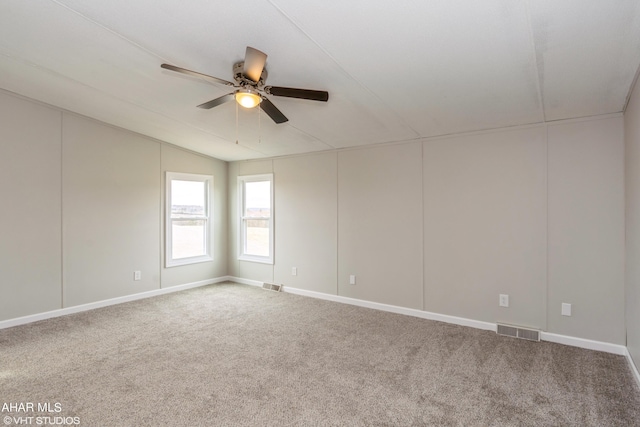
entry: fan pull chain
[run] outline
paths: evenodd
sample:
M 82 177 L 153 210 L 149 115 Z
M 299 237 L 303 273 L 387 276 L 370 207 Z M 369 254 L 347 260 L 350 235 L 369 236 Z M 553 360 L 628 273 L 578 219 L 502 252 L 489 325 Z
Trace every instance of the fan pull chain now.
M 234 143 L 238 144 L 238 104 L 239 103 L 235 102 L 236 118 L 236 142 Z
M 261 109 L 259 105 L 258 108 L 258 121 L 259 127 L 258 142 L 261 143 Z

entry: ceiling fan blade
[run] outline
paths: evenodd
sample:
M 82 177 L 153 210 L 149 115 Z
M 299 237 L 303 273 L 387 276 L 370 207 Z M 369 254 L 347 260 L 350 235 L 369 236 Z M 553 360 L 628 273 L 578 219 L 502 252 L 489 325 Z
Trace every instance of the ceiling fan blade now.
M 260 103 L 260 107 L 274 122 L 278 124 L 283 123 L 288 121 L 288 118 L 279 110 L 275 106 L 270 100 L 265 97 L 262 97 L 262 102 Z
M 200 108 L 205 109 L 210 109 L 217 106 L 230 101 L 234 100 L 234 93 L 229 93 L 231 94 L 224 95 L 220 97 L 199 105 L 196 107 Z
M 214 83 L 221 84 L 229 86 L 235 86 L 234 83 L 215 77 L 204 74 L 186 69 L 174 66 L 169 64 L 164 63 L 160 65 L 162 68 L 181 73 L 200 78 Z
M 267 55 L 261 51 L 251 47 L 247 46 L 245 56 L 243 73 L 247 77 L 253 81 L 258 83 L 266 62 Z
M 328 101 L 329 95 L 327 91 L 320 91 L 314 90 L 302 89 L 283 87 L 272 86 L 268 86 L 264 88 L 267 93 L 276 96 L 304 99 L 310 100 L 321 101 L 325 102 Z

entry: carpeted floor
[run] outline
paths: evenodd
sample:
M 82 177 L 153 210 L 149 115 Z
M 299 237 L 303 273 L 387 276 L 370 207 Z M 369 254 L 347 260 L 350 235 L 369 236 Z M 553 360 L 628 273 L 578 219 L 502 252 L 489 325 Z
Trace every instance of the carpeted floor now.
M 19 417 L 33 417 L 30 425 L 132 426 L 565 426 L 640 426 L 640 393 L 624 357 L 549 343 L 536 343 L 497 336 L 495 333 L 234 284 L 219 284 L 6 329 L 0 331 L 0 416 L 6 425 L 18 424 Z M 7 405 L 33 403 L 34 409 L 13 410 Z

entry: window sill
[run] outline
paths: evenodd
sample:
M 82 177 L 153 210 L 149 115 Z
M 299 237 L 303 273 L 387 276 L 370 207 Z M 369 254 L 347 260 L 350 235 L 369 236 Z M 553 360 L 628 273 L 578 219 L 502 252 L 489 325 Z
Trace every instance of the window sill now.
M 238 260 L 258 263 L 267 264 L 273 265 L 274 263 L 272 258 L 247 255 L 239 255 Z
M 213 257 L 209 256 L 198 256 L 200 257 L 182 258 L 184 259 L 170 260 L 166 261 L 165 268 L 169 268 L 174 267 L 200 263 L 209 262 L 213 261 Z

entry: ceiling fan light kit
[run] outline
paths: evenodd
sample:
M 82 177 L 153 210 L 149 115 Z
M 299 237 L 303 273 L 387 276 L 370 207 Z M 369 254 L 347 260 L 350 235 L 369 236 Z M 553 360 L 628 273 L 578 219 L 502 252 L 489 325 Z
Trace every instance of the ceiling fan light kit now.
M 324 102 L 328 101 L 329 94 L 325 91 L 272 86 L 264 86 L 268 75 L 265 66 L 267 55 L 257 49 L 247 46 L 244 61 L 234 64 L 233 73 L 235 83 L 222 79 L 168 64 L 161 64 L 162 68 L 200 78 L 207 81 L 222 85 L 234 87 L 235 91 L 199 105 L 199 108 L 208 109 L 218 106 L 234 99 L 240 105 L 246 108 L 253 108 L 259 105 L 262 110 L 277 124 L 287 122 L 287 118 L 265 95 L 294 98 Z
M 235 99 L 238 104 L 243 107 L 248 109 L 256 107 L 263 100 L 258 93 L 250 89 L 243 89 L 238 90 L 235 94 Z

